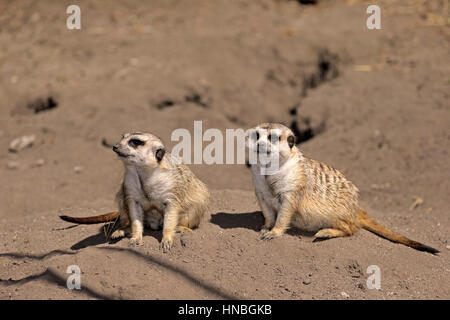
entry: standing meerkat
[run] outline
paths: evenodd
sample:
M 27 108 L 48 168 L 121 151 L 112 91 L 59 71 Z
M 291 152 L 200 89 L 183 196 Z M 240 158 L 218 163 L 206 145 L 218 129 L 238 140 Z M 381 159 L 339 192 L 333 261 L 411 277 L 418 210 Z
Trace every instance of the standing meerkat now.
M 418 250 L 437 254 L 438 250 L 402 236 L 388 229 L 367 215 L 359 206 L 358 189 L 337 170 L 323 163 L 305 157 L 295 145 L 295 136 L 291 130 L 284 125 L 273 123 L 263 123 L 250 130 L 251 134 L 248 136 L 250 152 L 256 152 L 258 159 L 251 167 L 256 195 L 261 208 L 265 221 L 260 234 L 260 238 L 266 240 L 281 236 L 291 224 L 301 229 L 314 232 L 317 239 L 351 236 L 358 229 L 363 228 L 391 241 L 403 244 Z M 269 156 L 277 156 L 278 161 L 277 166 L 269 175 L 261 173 L 272 164 L 268 161 L 261 162 L 258 157 L 263 154 Z
M 126 133 L 121 141 L 114 146 L 113 150 L 124 163 L 125 171 L 122 185 L 116 196 L 119 211 L 93 217 L 79 218 L 60 216 L 65 221 L 84 224 L 102 223 L 112 221 L 120 217 L 120 228 L 114 231 L 110 237 L 119 238 L 131 234 L 129 245 L 134 246 L 142 244 L 144 224 L 154 230 L 163 229 L 163 235 L 161 246 L 165 252 L 171 249 L 176 231 L 190 231 L 198 226 L 204 214 L 208 210 L 209 194 L 207 188 L 180 159 L 167 152 L 165 147 L 160 139 L 151 133 Z

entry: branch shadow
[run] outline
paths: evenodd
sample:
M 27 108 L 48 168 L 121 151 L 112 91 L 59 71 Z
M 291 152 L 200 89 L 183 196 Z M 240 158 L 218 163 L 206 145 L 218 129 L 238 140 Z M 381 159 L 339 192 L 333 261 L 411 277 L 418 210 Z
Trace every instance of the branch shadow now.
M 5 284 L 3 285 L 10 286 L 14 285 L 25 284 L 37 280 L 43 280 L 52 284 L 66 288 L 66 279 L 62 277 L 52 270 L 51 269 L 47 269 L 40 273 L 30 275 L 20 279 L 0 279 L 0 283 Z M 77 293 L 80 292 L 84 292 L 93 298 L 105 300 L 110 300 L 114 299 L 114 297 L 106 295 L 99 293 L 85 285 L 84 284 L 80 290 L 72 290 Z M 24 255 L 19 258 L 28 258 L 30 255 Z
M 7 257 L 15 259 L 22 259 L 43 260 L 54 256 L 61 255 L 66 255 L 66 254 L 70 255 L 77 254 L 77 252 L 73 252 L 62 250 L 57 249 L 43 254 L 30 254 L 14 252 L 6 253 L 0 253 L 0 257 Z
M 210 284 L 199 278 L 188 273 L 184 270 L 176 266 L 172 265 L 168 263 L 162 262 L 150 255 L 146 255 L 134 250 L 125 248 L 109 247 L 100 247 L 97 249 L 113 251 L 126 252 L 131 254 L 148 262 L 155 264 L 168 270 L 176 274 L 179 274 L 192 283 L 201 287 L 205 290 L 223 299 L 228 300 L 238 300 L 238 298 L 221 290 L 221 289 L 215 286 Z

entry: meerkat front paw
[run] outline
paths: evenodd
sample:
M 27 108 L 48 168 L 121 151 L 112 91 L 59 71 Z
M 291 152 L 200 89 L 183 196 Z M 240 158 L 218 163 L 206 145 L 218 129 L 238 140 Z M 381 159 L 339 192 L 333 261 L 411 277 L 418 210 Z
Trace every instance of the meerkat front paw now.
M 261 227 L 260 231 L 261 233 L 263 232 L 267 232 L 271 230 L 269 229 L 272 229 L 274 224 L 272 223 L 266 223 Z
M 164 253 L 165 253 L 170 251 L 173 245 L 173 239 L 168 237 L 163 237 L 162 241 L 161 242 L 160 246 Z
M 140 246 L 143 245 L 143 241 L 142 237 L 132 237 L 129 241 L 129 246 L 134 247 Z
M 122 229 L 118 229 L 120 230 L 116 230 L 111 234 L 110 238 L 112 239 L 116 239 L 121 238 L 125 236 L 125 231 Z
M 279 237 L 283 234 L 280 232 L 275 231 L 277 230 L 272 230 L 270 231 L 266 229 L 260 232 L 260 239 L 263 240 L 270 240 L 277 237 Z

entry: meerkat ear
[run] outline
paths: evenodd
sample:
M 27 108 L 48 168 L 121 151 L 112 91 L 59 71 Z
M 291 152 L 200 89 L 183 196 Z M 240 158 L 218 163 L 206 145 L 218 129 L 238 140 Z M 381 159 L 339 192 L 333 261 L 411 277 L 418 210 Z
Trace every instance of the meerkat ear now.
M 160 162 L 163 158 L 165 154 L 165 152 L 166 152 L 164 148 L 159 148 L 156 152 L 155 156 L 156 156 L 157 161 Z
M 293 135 L 289 135 L 291 136 L 288 136 L 287 140 L 289 148 L 292 148 L 295 144 L 295 137 Z

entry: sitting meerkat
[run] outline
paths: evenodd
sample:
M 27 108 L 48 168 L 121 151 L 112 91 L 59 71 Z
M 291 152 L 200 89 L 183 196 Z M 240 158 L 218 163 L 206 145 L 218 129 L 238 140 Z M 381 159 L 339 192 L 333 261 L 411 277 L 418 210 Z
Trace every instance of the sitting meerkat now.
M 94 217 L 80 218 L 61 216 L 62 220 L 82 224 L 91 224 L 112 221 L 120 217 L 120 228 L 114 231 L 110 237 L 119 238 L 131 233 L 130 246 L 142 245 L 144 221 L 152 229 L 157 230 L 163 228 L 163 236 L 161 244 L 164 251 L 170 250 L 172 246 L 174 237 L 176 231 L 190 231 L 198 226 L 204 214 L 208 210 L 209 194 L 207 188 L 180 159 L 167 152 L 165 147 L 160 139 L 151 133 L 126 133 L 121 141 L 114 146 L 113 150 L 124 163 L 125 171 L 122 185 L 116 196 L 119 212 L 114 212 Z
M 254 153 L 259 158 L 251 164 L 252 175 L 255 187 L 255 192 L 263 214 L 265 222 L 260 233 L 260 238 L 266 240 L 281 236 L 291 224 L 301 229 L 316 232 L 315 237 L 319 239 L 350 236 L 359 229 L 363 228 L 391 241 L 403 244 L 418 250 L 437 254 L 438 250 L 409 239 L 394 232 L 383 226 L 365 213 L 359 206 L 358 189 L 337 170 L 323 163 L 305 157 L 295 144 L 295 136 L 291 130 L 284 125 L 273 123 L 263 123 L 251 129 L 247 137 L 248 141 L 249 151 Z M 268 158 L 276 156 L 278 162 L 276 168 L 266 174 L 262 171 L 272 165 L 271 161 L 261 162 L 259 156 L 263 154 Z

